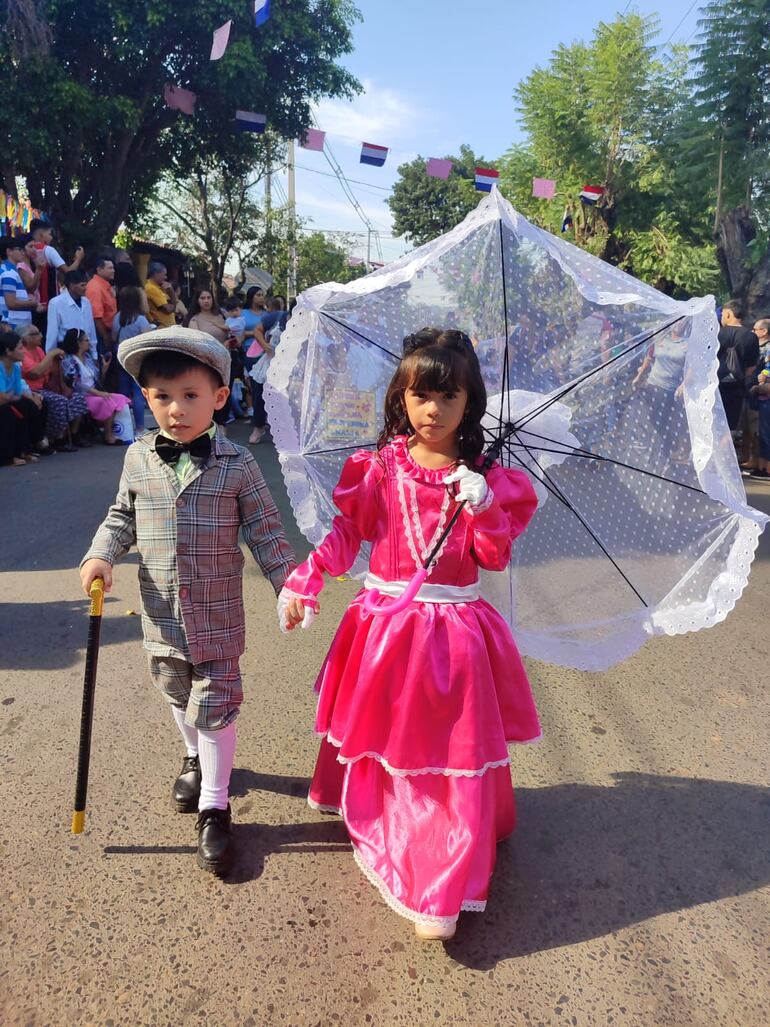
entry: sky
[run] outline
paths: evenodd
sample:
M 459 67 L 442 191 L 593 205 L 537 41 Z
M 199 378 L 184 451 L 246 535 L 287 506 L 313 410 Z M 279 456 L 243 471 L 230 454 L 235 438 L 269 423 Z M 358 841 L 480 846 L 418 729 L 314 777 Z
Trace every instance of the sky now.
M 365 89 L 354 101 L 322 100 L 316 107 L 316 120 L 368 218 L 381 233 L 382 259 L 390 261 L 410 249 L 404 240 L 393 237 L 387 194 L 397 177 L 397 166 L 416 157 L 447 156 L 469 143 L 476 154 L 492 161 L 522 137 L 513 101 L 513 88 L 537 66 L 546 64 L 552 51 L 561 43 L 590 39 L 599 21 L 610 21 L 625 8 L 659 18 L 658 45 L 691 40 L 697 29 L 700 3 L 689 0 L 639 0 L 635 3 L 592 0 L 584 5 L 571 0 L 488 0 L 473 6 L 459 0 L 356 0 L 363 19 L 353 29 L 354 50 L 340 62 L 360 80 Z M 314 229 L 357 232 L 353 253 L 366 256 L 366 230 L 334 177 L 323 154 L 297 148 L 296 155 L 297 212 Z M 390 147 L 385 167 L 376 168 L 358 163 L 362 141 Z M 279 180 L 278 191 L 286 188 L 285 175 Z M 373 242 L 372 260 L 379 259 Z

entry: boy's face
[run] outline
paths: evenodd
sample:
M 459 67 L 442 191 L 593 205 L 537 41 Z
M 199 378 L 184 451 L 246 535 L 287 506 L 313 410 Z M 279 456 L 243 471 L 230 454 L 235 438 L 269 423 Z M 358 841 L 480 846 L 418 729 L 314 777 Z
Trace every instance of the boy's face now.
M 212 422 L 214 411 L 223 408 L 229 396 L 229 389 L 224 386 L 216 387 L 211 375 L 202 368 L 195 367 L 186 370 L 176 378 L 170 379 L 155 378 L 150 380 L 142 392 L 162 432 L 170 438 L 183 443 L 188 443 L 208 430 Z

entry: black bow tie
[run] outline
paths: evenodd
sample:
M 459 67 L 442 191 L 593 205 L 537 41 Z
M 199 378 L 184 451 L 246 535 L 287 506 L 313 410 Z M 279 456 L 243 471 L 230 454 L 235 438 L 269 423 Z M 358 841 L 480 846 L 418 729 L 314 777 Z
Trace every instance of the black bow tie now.
M 207 432 L 188 443 L 181 443 L 161 435 L 157 436 L 155 442 L 155 450 L 158 456 L 165 462 L 171 465 L 175 465 L 185 451 L 191 456 L 189 457 L 203 461 L 211 454 L 211 438 Z

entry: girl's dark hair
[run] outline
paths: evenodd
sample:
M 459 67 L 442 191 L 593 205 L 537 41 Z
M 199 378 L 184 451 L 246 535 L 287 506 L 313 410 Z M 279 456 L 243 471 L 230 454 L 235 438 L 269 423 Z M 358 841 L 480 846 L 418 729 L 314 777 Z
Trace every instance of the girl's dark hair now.
M 189 321 L 194 317 L 201 312 L 200 301 L 200 296 L 204 293 L 209 293 L 212 298 L 211 314 L 222 314 L 218 302 L 217 295 L 209 288 L 200 288 L 195 294 L 188 315 L 186 323 L 189 325 Z
M 377 444 L 380 450 L 398 435 L 414 435 L 414 430 L 407 417 L 404 397 L 407 387 L 415 391 L 448 392 L 463 388 L 467 390 L 468 398 L 466 412 L 457 432 L 460 460 L 470 466 L 476 463 L 484 448 L 484 438 L 481 421 L 486 411 L 487 395 L 477 357 L 471 342 L 466 334 L 458 330 L 427 327 L 404 338 L 404 355 L 386 393 L 385 402 L 385 423 Z
M 68 355 L 77 355 L 79 350 L 80 338 L 83 333 L 78 328 L 72 328 L 67 330 L 62 341 L 59 345 L 62 350 Z
M 122 328 L 129 325 L 134 321 L 143 313 L 142 304 L 142 289 L 134 286 L 126 286 L 120 289 L 118 296 L 119 314 L 119 323 Z
M 21 340 L 19 335 L 17 333 L 10 331 L 12 332 L 4 332 L 0 333 L 0 357 L 4 356 L 6 352 L 14 350 L 18 345 Z

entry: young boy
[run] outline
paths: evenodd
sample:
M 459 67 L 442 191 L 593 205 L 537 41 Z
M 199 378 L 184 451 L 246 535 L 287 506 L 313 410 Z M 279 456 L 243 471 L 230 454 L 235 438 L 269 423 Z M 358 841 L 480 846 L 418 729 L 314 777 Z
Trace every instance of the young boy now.
M 226 316 L 225 320 L 226 326 L 231 336 L 237 339 L 238 343 L 242 346 L 244 341 L 246 326 L 245 318 L 242 315 L 242 300 L 236 294 L 227 298 L 224 304 L 224 308 Z
M 120 344 L 119 361 L 136 380 L 160 428 L 128 448 L 117 496 L 81 565 L 81 581 L 87 594 L 95 577 L 103 578 L 107 592 L 111 589 L 113 564 L 135 544 L 140 556 L 139 578 L 143 605 L 142 627 L 153 681 L 165 695 L 188 752 L 172 791 L 177 811 L 197 812 L 198 864 L 210 873 L 225 874 L 231 862 L 231 821 L 228 790 L 236 743 L 235 721 L 242 699 L 239 657 L 246 647 L 242 587 L 243 558 L 239 546 L 239 530 L 277 595 L 295 564 L 294 554 L 285 538 L 279 515 L 254 459 L 248 451 L 230 442 L 212 423 L 213 413 L 227 404 L 231 357 L 227 349 L 206 333 L 186 328 L 171 327 L 141 334 Z

